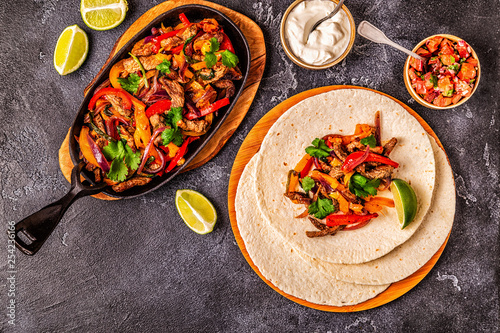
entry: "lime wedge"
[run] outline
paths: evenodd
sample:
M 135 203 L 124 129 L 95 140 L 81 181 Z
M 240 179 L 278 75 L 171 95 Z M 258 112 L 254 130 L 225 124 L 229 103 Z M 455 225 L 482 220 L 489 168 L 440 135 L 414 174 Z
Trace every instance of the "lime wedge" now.
M 57 42 L 54 53 L 54 66 L 60 75 L 66 75 L 73 72 L 81 67 L 87 56 L 89 45 L 88 38 L 85 32 L 76 25 L 72 25 L 64 29 Z
M 81 0 L 80 10 L 84 23 L 90 28 L 96 30 L 108 30 L 116 27 L 122 23 L 125 18 L 128 7 L 126 0 Z
M 417 198 L 414 191 L 411 186 L 403 180 L 399 179 L 393 179 L 390 188 L 394 198 L 394 201 L 401 229 L 403 229 L 411 223 L 415 217 L 417 212 Z
M 217 219 L 217 214 L 213 205 L 205 196 L 194 190 L 185 189 L 183 190 L 177 190 L 175 200 L 177 211 L 188 227 L 195 232 L 199 234 L 205 234 L 210 233 L 213 229 Z

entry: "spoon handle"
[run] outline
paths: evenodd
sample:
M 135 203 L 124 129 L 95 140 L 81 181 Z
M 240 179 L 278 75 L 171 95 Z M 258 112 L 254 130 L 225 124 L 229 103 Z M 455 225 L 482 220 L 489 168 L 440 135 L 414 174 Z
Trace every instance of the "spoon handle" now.
M 381 31 L 370 23 L 366 21 L 362 21 L 358 27 L 358 34 L 365 38 L 377 43 L 385 44 L 393 47 L 415 58 L 424 62 L 424 63 L 428 60 L 411 51 L 397 44 L 392 41 Z
M 331 18 L 339 12 L 345 0 L 340 0 L 331 13 L 327 16 L 323 18 L 314 24 L 312 28 L 311 27 L 311 32 L 315 30 L 320 24 L 327 20 Z

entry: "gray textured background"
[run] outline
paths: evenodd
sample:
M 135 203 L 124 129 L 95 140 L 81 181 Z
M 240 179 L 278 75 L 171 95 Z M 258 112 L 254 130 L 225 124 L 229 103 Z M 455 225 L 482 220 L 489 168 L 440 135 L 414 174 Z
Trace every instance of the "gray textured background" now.
M 447 111 L 432 111 L 414 102 L 404 87 L 402 72 L 405 56 L 397 51 L 357 37 L 353 50 L 341 64 L 329 70 L 313 72 L 299 68 L 286 58 L 279 43 L 279 21 L 290 1 L 217 1 L 248 16 L 260 25 L 265 35 L 268 55 L 265 75 L 252 107 L 240 127 L 217 157 L 201 168 L 180 176 L 167 186 L 140 198 L 116 202 L 105 202 L 91 198 L 81 199 L 72 206 L 49 240 L 35 257 L 17 256 L 17 326 L 8 325 L 4 310 L 0 311 L 0 331 L 27 332 L 312 332 L 497 332 L 499 325 L 498 285 L 499 281 L 499 120 L 499 0 L 459 1 L 407 1 L 372 1 L 350 0 L 346 2 L 357 23 L 365 19 L 380 27 L 393 40 L 409 48 L 425 37 L 439 32 L 459 35 L 470 43 L 479 55 L 483 76 L 477 91 L 466 105 Z M 312 88 L 332 84 L 352 84 L 376 89 L 389 94 L 408 104 L 430 124 L 445 146 L 453 168 L 457 186 L 457 211 L 451 238 L 439 262 L 424 280 L 404 296 L 382 307 L 360 313 L 327 313 L 306 308 L 288 300 L 272 290 L 249 267 L 235 242 L 227 213 L 227 189 L 232 163 L 243 140 L 252 127 L 268 110 L 292 95 Z M 0 211 L 2 223 L 19 220 L 65 194 L 69 186 L 59 170 L 57 151 L 81 102 L 83 89 L 97 73 L 107 57 L 115 40 L 145 11 L 160 2 L 132 0 L 126 20 L 115 30 L 100 32 L 89 30 L 80 19 L 79 1 L 31 0 L 15 2 L 2 0 L 0 4 L 0 28 L 2 39 L 0 50 L 1 105 L 0 110 Z M 219 218 L 215 231 L 200 237 L 188 229 L 176 213 L 173 197 L 178 188 L 195 189 L 205 194 L 217 208 Z M 65 77 L 59 76 L 52 66 L 53 50 L 58 36 L 65 27 L 76 23 L 88 33 L 91 47 L 88 58 L 80 70 Z M 0 231 L 0 309 L 6 309 L 6 234 Z

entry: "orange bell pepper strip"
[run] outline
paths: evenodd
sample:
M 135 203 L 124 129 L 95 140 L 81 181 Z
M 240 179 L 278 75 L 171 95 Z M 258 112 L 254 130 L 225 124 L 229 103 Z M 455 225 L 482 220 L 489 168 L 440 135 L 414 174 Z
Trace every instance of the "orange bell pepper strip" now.
M 298 178 L 298 173 L 294 170 L 290 170 L 288 176 L 288 181 L 286 193 L 296 192 L 298 184 L 299 176 Z
M 78 140 L 80 148 L 80 150 L 85 159 L 90 163 L 96 167 L 100 167 L 96 159 L 93 154 L 89 143 L 88 142 L 87 136 L 89 133 L 89 128 L 85 126 L 83 126 L 80 132 L 79 140 Z
M 123 64 L 124 60 L 122 60 L 118 62 L 111 68 L 109 75 L 109 79 L 111 84 L 114 88 L 117 88 L 122 89 L 121 84 L 120 84 L 118 79 L 119 79 L 121 74 L 124 70 L 124 68 Z
M 303 156 L 303 157 L 297 164 L 294 169 L 295 171 L 300 173 L 300 177 L 303 178 L 308 174 L 311 168 L 313 162 L 312 158 L 313 157 L 308 154 L 307 154 Z
M 331 189 L 336 189 L 339 187 L 340 183 L 334 178 L 327 174 L 322 173 L 317 170 L 314 170 L 311 174 L 311 178 L 318 180 L 322 178 L 325 181 L 333 188 Z

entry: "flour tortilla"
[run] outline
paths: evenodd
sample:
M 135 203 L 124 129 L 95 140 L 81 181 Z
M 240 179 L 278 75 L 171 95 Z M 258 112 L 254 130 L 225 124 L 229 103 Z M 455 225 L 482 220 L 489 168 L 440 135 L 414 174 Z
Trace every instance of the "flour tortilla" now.
M 350 265 L 334 264 L 314 259 L 302 253 L 298 254 L 310 265 L 321 272 L 342 281 L 362 284 L 377 285 L 391 283 L 404 279 L 422 267 L 439 249 L 446 239 L 452 227 L 455 211 L 455 190 L 453 174 L 445 153 L 437 144 L 434 139 L 430 137 L 436 160 L 436 184 L 430 209 L 420 227 L 410 239 L 383 257 L 363 264 Z
M 386 289 L 389 285 L 368 286 L 342 282 L 324 274 L 313 268 L 298 256 L 297 251 L 277 233 L 272 230 L 264 220 L 256 207 L 252 167 L 253 169 L 256 161 L 255 156 L 247 165 L 240 179 L 235 200 L 236 206 L 236 218 L 239 231 L 250 257 L 264 277 L 281 290 L 298 298 L 317 304 L 337 306 L 354 305 L 374 297 Z
M 282 115 L 270 129 L 263 142 L 257 158 L 254 179 L 258 206 L 264 218 L 274 230 L 295 248 L 313 258 L 332 263 L 356 264 L 370 261 L 382 257 L 410 238 L 419 227 L 430 206 L 435 180 L 435 164 L 433 151 L 426 132 L 416 119 L 397 103 L 387 97 L 371 91 L 356 89 L 343 89 L 328 92 L 311 97 L 297 104 Z M 287 174 L 305 154 L 305 149 L 317 137 L 336 133 L 346 135 L 352 134 L 357 123 L 373 124 L 376 111 L 381 111 L 381 140 L 388 140 L 392 137 L 398 138 L 398 143 L 390 157 L 401 165 L 395 171 L 395 177 L 410 182 L 418 197 L 418 210 L 415 221 L 402 231 L 395 210 L 388 210 L 365 227 L 352 231 L 339 232 L 335 237 L 307 238 L 305 230 L 315 230 L 307 218 L 299 219 L 293 218 L 304 210 L 303 205 L 296 205 L 284 196 Z M 385 196 L 392 195 L 386 190 Z

